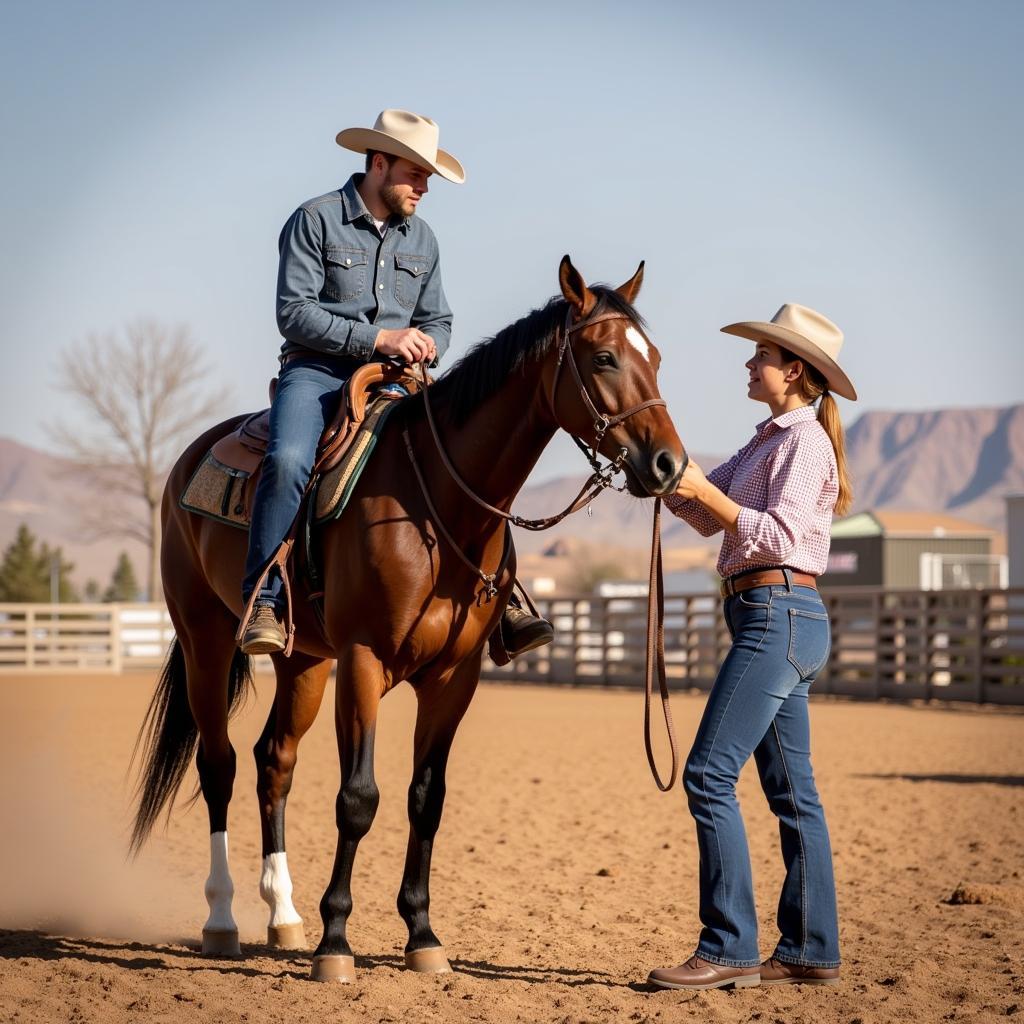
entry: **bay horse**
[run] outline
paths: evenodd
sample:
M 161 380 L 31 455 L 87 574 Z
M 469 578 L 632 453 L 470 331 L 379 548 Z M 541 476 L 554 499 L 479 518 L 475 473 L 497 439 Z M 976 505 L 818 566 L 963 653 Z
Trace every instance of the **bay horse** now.
M 559 427 L 621 465 L 629 492 L 648 498 L 672 493 L 688 460 L 656 384 L 660 357 L 633 305 L 643 279 L 643 266 L 619 289 L 587 284 L 566 255 L 559 268 L 561 295 L 473 348 L 429 389 L 429 409 L 422 394 L 399 401 L 343 516 L 321 528 L 322 625 L 295 576 L 295 643 L 291 656 L 272 655 L 277 680 L 274 704 L 255 749 L 264 859 L 259 892 L 270 907 L 268 942 L 282 947 L 305 947 L 303 924 L 292 903 L 285 848 L 285 807 L 301 738 L 315 720 L 333 661 L 337 662 L 335 716 L 342 780 L 336 803 L 338 841 L 333 871 L 320 907 L 324 930 L 313 960 L 313 979 L 350 981 L 355 965 L 345 931 L 352 906 L 350 885 L 356 849 L 374 819 L 379 797 L 374 777 L 374 737 L 379 701 L 398 683 L 407 679 L 417 695 L 413 774 L 408 793 L 409 842 L 397 904 L 408 928 L 407 967 L 428 973 L 451 969 L 428 916 L 431 854 L 445 795 L 445 770 L 453 738 L 478 684 L 483 648 L 511 593 L 516 568 L 506 522 L 486 507 L 507 510 Z M 235 648 L 246 546 L 244 531 L 182 510 L 177 500 L 206 451 L 240 422 L 240 416 L 207 431 L 186 450 L 169 474 L 163 501 L 162 571 L 166 602 L 177 633 L 140 734 L 143 759 L 132 845 L 138 851 L 164 807 L 172 803 L 194 754 L 209 816 L 212 864 L 205 890 L 211 913 L 203 930 L 203 952 L 222 955 L 239 954 L 227 853 L 227 814 L 235 773 L 235 754 L 228 736 L 228 719 L 251 680 L 248 659 Z

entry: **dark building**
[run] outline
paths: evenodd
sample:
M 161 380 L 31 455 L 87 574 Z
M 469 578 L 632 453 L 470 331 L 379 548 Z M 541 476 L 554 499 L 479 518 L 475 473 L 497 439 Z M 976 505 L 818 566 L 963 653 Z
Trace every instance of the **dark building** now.
M 834 522 L 828 566 L 820 581 L 823 586 L 867 586 L 918 589 L 944 589 L 952 587 L 1005 586 L 1005 557 L 992 553 L 997 534 L 995 530 L 946 515 L 918 512 L 867 511 Z

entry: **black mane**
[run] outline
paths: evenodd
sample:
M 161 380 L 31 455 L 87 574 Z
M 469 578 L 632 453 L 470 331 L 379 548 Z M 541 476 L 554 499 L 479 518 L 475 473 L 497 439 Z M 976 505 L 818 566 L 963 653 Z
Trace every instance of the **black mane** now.
M 508 377 L 521 372 L 528 366 L 544 357 L 564 324 L 568 302 L 559 295 L 489 338 L 480 341 L 467 351 L 431 388 L 431 400 L 443 405 L 447 414 L 456 425 L 461 425 L 480 404 L 496 392 Z M 598 300 L 594 312 L 613 311 L 626 317 L 645 330 L 647 325 L 631 304 L 612 288 L 604 285 L 595 285 L 590 288 Z

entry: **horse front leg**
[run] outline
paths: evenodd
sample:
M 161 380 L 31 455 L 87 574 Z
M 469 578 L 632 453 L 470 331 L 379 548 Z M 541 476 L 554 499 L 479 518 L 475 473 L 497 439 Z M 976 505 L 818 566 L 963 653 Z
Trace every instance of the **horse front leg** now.
M 368 832 L 377 810 L 379 793 L 374 776 L 374 737 L 378 705 L 384 689 L 384 674 L 379 661 L 363 646 L 339 657 L 336 691 L 336 725 L 342 780 L 336 804 L 336 818 L 339 836 L 332 877 L 320 904 L 323 934 L 314 956 L 311 974 L 312 980 L 348 982 L 355 981 L 354 955 L 346 937 L 347 922 L 352 909 L 351 880 L 355 856 L 360 841 Z
M 303 922 L 292 901 L 293 888 L 288 867 L 285 840 L 285 805 L 292 784 L 299 742 L 315 721 L 332 665 L 332 661 L 294 651 L 290 658 L 273 655 L 277 679 L 276 695 L 264 730 L 253 748 L 257 771 L 257 794 L 260 811 L 263 862 L 259 886 L 261 897 L 270 909 L 267 944 L 275 948 L 305 949 L 306 943 Z
M 451 970 L 443 945 L 432 930 L 429 919 L 429 880 L 433 843 L 440 824 L 446 790 L 445 775 L 449 753 L 456 731 L 475 692 L 480 674 L 481 652 L 478 652 L 435 682 L 417 688 L 418 710 L 415 734 L 414 769 L 408 795 L 410 830 L 404 873 L 397 903 L 399 912 L 409 929 L 409 938 L 405 951 L 405 963 L 411 970 L 427 973 L 443 973 Z

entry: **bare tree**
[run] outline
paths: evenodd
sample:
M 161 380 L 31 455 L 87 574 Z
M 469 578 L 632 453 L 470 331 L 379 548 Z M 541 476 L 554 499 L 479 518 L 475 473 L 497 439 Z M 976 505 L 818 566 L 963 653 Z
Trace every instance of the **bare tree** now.
M 185 325 L 169 327 L 143 319 L 126 326 L 123 340 L 114 334 L 92 335 L 61 353 L 57 385 L 74 398 L 91 426 L 85 429 L 58 420 L 47 426 L 75 470 L 89 479 L 97 493 L 94 505 L 81 511 L 82 525 L 94 536 L 128 536 L 140 540 L 148 549 L 146 595 L 153 601 L 159 590 L 160 500 L 165 479 L 173 461 L 199 428 L 216 414 L 227 400 L 226 388 L 210 390 L 202 386 L 207 375 L 201 350 Z

